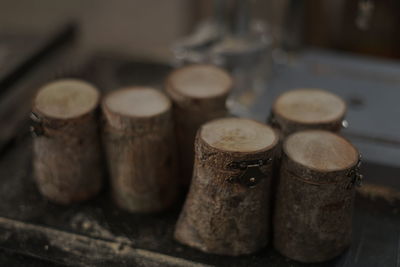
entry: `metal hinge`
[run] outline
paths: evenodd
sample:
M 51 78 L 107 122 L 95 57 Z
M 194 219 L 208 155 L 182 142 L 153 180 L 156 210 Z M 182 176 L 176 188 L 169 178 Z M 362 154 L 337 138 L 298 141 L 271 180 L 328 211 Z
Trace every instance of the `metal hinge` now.
M 32 112 L 31 112 L 30 116 L 31 122 L 30 131 L 33 137 L 43 136 L 44 134 L 44 130 L 42 125 L 42 121 L 41 119 L 36 113 Z
M 360 167 L 362 162 L 361 159 L 361 155 L 360 155 L 357 163 L 353 168 L 348 171 L 347 175 L 350 179 L 350 181 L 348 185 L 347 184 L 347 189 L 349 189 L 353 187 L 355 185 L 359 187 L 362 185 L 363 176 L 364 175 L 360 174 Z
M 232 162 L 228 165 L 228 169 L 238 169 L 244 171 L 239 175 L 230 177 L 226 180 L 230 183 L 238 183 L 245 186 L 250 188 L 253 187 L 259 183 L 261 179 L 265 178 L 267 176 L 261 171 L 260 167 L 264 165 L 270 164 L 272 162 L 272 158 L 267 159 L 253 160 L 248 161 Z

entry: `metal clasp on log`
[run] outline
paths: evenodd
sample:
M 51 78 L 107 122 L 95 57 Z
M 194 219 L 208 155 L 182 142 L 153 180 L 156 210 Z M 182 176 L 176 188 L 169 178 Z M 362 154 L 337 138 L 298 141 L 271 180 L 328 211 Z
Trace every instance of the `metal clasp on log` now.
M 33 137 L 37 137 L 45 135 L 44 134 L 44 130 L 42 125 L 42 121 L 41 119 L 36 113 L 32 112 L 31 111 L 30 116 L 31 122 L 30 131 Z
M 261 171 L 260 167 L 264 165 L 270 164 L 272 162 L 272 158 L 267 159 L 253 160 L 247 161 L 231 162 L 228 166 L 229 169 L 238 169 L 244 171 L 240 175 L 236 176 L 231 176 L 226 180 L 230 183 L 238 183 L 249 188 L 256 186 L 260 181 L 267 176 Z

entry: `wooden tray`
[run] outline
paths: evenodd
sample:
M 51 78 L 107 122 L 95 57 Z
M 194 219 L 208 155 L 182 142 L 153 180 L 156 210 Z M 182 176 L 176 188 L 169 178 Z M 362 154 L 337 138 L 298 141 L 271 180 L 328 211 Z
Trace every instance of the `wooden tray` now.
M 237 257 L 225 257 L 206 254 L 184 246 L 173 240 L 172 233 L 183 199 L 172 209 L 166 212 L 152 215 L 130 214 L 119 209 L 111 202 L 107 186 L 94 200 L 78 205 L 65 207 L 52 204 L 41 197 L 32 179 L 31 154 L 31 139 L 28 134 L 28 121 L 25 121 L 15 134 L 14 142 L 9 143 L 0 158 L 0 265 L 9 266 L 194 266 L 306 266 L 285 258 L 269 247 L 254 255 Z M 387 188 L 367 185 L 357 196 L 355 210 L 353 244 L 347 252 L 333 261 L 309 266 L 358 266 L 363 267 L 374 266 L 400 266 L 400 204 L 397 192 Z M 158 75 L 137 76 L 141 79 L 141 85 L 153 84 L 159 87 L 163 76 L 169 71 L 170 66 L 126 61 L 114 56 L 100 56 L 93 60 L 83 77 L 87 78 L 102 88 L 111 89 L 130 83 L 136 82 L 135 76 L 130 75 L 147 64 L 149 73 Z M 378 164 L 366 163 L 364 167 L 366 177 L 378 174 L 384 180 L 388 177 L 399 177 L 400 169 Z

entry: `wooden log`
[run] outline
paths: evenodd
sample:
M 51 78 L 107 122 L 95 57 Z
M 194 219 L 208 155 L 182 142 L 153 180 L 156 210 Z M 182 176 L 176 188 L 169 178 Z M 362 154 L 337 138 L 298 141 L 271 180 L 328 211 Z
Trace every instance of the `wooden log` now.
M 225 103 L 228 95 L 231 90 L 233 82 L 229 74 L 222 69 L 211 65 L 191 65 L 179 69 L 172 72 L 167 79 L 166 84 L 166 90 L 173 101 L 174 105 L 174 111 L 175 127 L 179 152 L 181 183 L 188 188 L 192 176 L 194 153 L 194 142 L 197 130 L 201 125 L 210 120 L 227 116 L 227 111 Z
M 342 124 L 346 111 L 346 102 L 336 95 L 326 91 L 318 89 L 296 89 L 284 93 L 277 98 L 273 105 L 269 120 L 269 123 L 280 130 L 283 138 L 294 132 L 309 129 L 318 129 L 338 132 L 342 129 Z
M 209 253 L 227 255 L 237 255 L 253 253 L 264 247 L 269 242 L 270 214 L 270 187 L 272 176 L 272 160 L 274 151 L 278 138 L 272 128 L 260 123 L 250 120 L 238 118 L 225 118 L 211 121 L 202 126 L 199 130 L 196 138 L 194 171 L 193 178 L 187 198 L 175 229 L 175 237 L 179 242 Z
M 155 89 L 143 87 L 131 87 L 112 92 L 103 99 L 102 106 L 103 114 L 105 119 L 104 134 L 104 140 L 110 173 L 113 198 L 118 206 L 132 212 L 155 212 L 167 208 L 175 202 L 177 196 L 179 184 L 177 172 L 176 146 L 173 126 L 171 102 L 165 95 Z
M 318 130 L 307 130 L 290 135 L 284 143 L 283 148 L 284 153 L 277 190 L 274 219 L 274 246 L 282 254 L 297 261 L 309 263 L 329 260 L 339 255 L 349 246 L 351 241 L 353 204 L 355 192 L 354 186 L 360 182 L 362 177 L 359 173 L 359 154 L 356 148 L 343 138 L 331 132 Z
M 40 192 L 50 200 L 62 204 L 67 204 L 88 199 L 93 196 L 100 190 L 102 182 L 102 162 L 98 124 L 96 111 L 99 103 L 100 94 L 96 88 L 82 80 L 66 79 L 53 82 L 40 89 L 34 100 L 31 116 L 33 123 L 32 130 L 35 137 L 33 144 L 33 164 L 35 178 Z

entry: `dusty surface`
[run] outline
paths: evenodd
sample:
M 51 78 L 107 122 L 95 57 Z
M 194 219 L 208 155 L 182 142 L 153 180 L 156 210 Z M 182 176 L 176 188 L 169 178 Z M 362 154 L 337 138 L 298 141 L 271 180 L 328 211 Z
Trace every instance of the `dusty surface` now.
M 36 238 L 44 243 L 42 249 L 46 254 L 46 251 L 57 251 L 58 256 L 56 261 L 75 266 L 98 266 L 98 264 L 103 264 L 107 262 L 112 263 L 116 260 L 128 263 L 135 266 L 191 266 L 206 267 L 206 264 L 197 263 L 182 259 L 158 253 L 135 248 L 128 243 L 123 242 L 110 236 L 106 239 L 95 239 L 82 235 L 66 232 L 31 224 L 21 222 L 4 218 L 0 218 L 0 228 L 7 233 L 0 238 L 0 242 L 7 242 L 13 232 L 19 233 L 19 237 L 27 240 Z M 69 258 L 62 257 L 68 254 Z
M 82 232 L 92 237 L 111 240 L 115 240 L 118 242 L 125 244 L 133 245 L 133 241 L 123 236 L 118 236 L 114 235 L 111 231 L 104 227 L 100 225 L 96 219 L 89 215 L 79 212 L 71 218 L 70 223 L 71 227 L 78 232 Z

